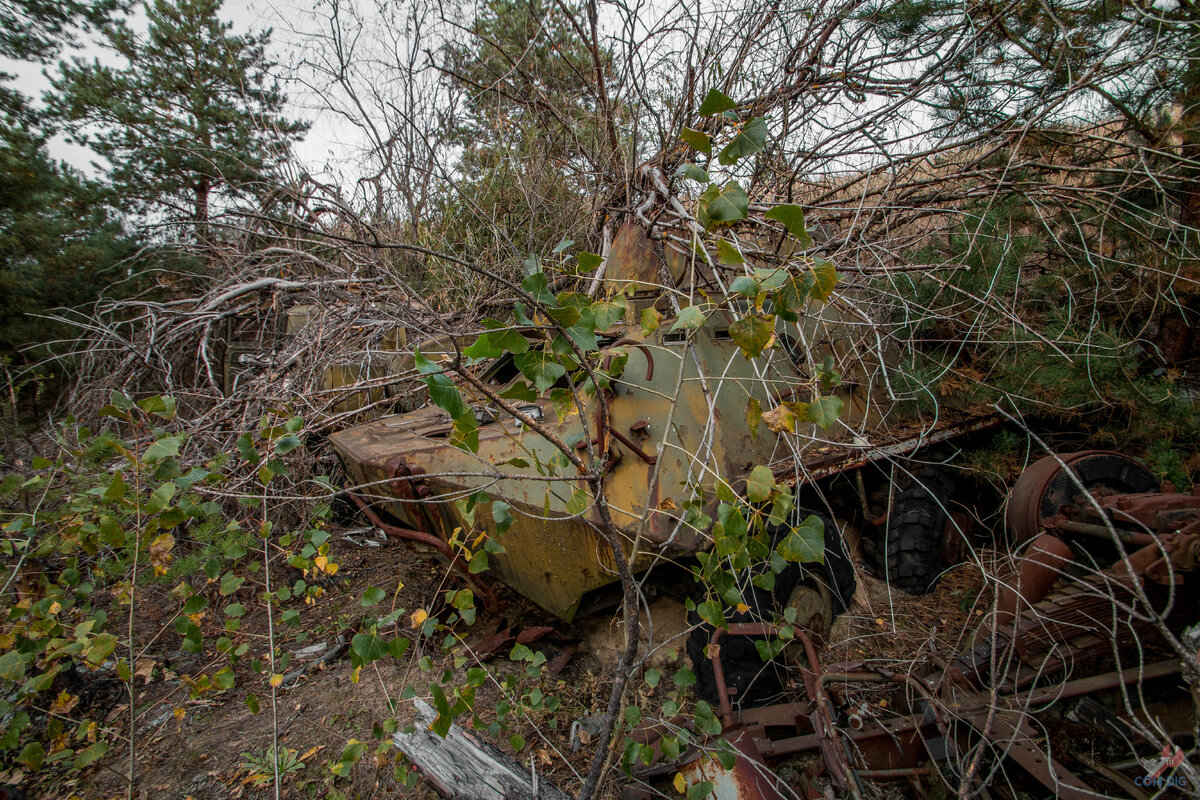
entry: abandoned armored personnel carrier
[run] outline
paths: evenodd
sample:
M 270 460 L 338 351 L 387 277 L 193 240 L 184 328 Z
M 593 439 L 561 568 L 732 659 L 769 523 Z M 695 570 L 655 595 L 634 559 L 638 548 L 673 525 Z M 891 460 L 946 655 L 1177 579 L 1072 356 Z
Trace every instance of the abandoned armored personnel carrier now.
M 373 521 L 389 532 L 431 546 L 467 572 L 463 545 L 477 546 L 477 531 L 503 544 L 489 555 L 487 577 L 500 580 L 557 617 L 570 622 L 618 579 L 612 552 L 599 534 L 599 509 L 573 475 L 555 440 L 583 453 L 591 446 L 610 453 L 603 480 L 606 503 L 634 572 L 689 560 L 713 548 L 712 524 L 696 526 L 688 510 L 703 496 L 702 519 L 715 519 L 719 486 L 744 494 L 755 466 L 766 466 L 778 486 L 795 487 L 796 508 L 777 529 L 822 519 L 825 553 L 812 553 L 809 565 L 781 572 L 769 596 L 777 608 L 794 608 L 797 622 L 821 634 L 854 593 L 855 573 L 843 536 L 843 507 L 867 521 L 881 573 L 903 590 L 926 591 L 969 533 L 949 507 L 936 474 L 871 465 L 994 423 L 992 415 L 944 411 L 934 425 L 900 414 L 879 365 L 887 356 L 872 324 L 840 297 L 808 303 L 795 322 L 778 321 L 770 335 L 776 346 L 748 359 L 730 332 L 738 317 L 738 304 L 710 304 L 695 327 L 676 324 L 688 314 L 687 298 L 703 304 L 701 292 L 628 290 L 631 285 L 689 285 L 689 259 L 648 239 L 637 224 L 626 223 L 612 243 L 600 288 L 629 297 L 628 313 L 597 331 L 597 364 L 624 357 L 624 369 L 606 392 L 603 412 L 596 396 L 577 402 L 531 392 L 512 352 L 471 366 L 474 380 L 457 385 L 477 422 L 478 448 L 457 447 L 451 414 L 434 405 L 340 431 L 329 438 L 349 473 L 353 497 Z M 829 414 L 818 422 L 777 418 L 782 404 L 815 396 Z M 442 339 L 417 348 L 430 365 L 449 364 L 458 345 Z M 503 504 L 474 506 L 463 501 L 481 491 Z M 849 487 L 836 498 L 826 489 L 835 477 Z M 532 325 L 519 332 L 535 346 L 541 333 Z M 508 398 L 510 414 L 497 409 L 496 398 Z M 656 326 L 641 324 L 647 316 L 664 320 Z M 555 378 L 557 388 L 568 388 L 566 375 Z M 881 494 L 879 486 L 908 487 Z

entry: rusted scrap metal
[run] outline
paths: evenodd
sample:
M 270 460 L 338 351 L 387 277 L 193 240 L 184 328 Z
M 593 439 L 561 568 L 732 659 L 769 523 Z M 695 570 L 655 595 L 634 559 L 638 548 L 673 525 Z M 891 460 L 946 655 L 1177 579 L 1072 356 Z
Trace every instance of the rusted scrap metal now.
M 1163 591 L 1152 591 L 1159 582 L 1193 589 L 1200 537 L 1189 533 L 1167 533 L 1103 571 L 1071 581 L 1063 590 L 1051 591 L 1054 579 L 1064 574 L 1074 554 L 1059 538 L 1046 534 L 1035 540 L 1019 572 L 1016 589 L 1000 599 L 1001 611 L 986 641 L 948 662 L 933 656 L 925 669 L 899 673 L 851 665 L 822 668 L 810 641 L 800 632 L 809 665 L 802 670 L 805 700 L 758 709 L 734 710 L 723 692 L 719 709 L 726 743 L 738 742 L 733 770 L 724 770 L 708 755 L 712 742 L 690 749 L 678 763 L 653 766 L 636 775 L 640 784 L 626 788 L 626 800 L 650 798 L 649 784 L 678 770 L 689 780 L 708 780 L 730 789 L 723 797 L 750 800 L 777 797 L 778 788 L 767 777 L 753 784 L 738 776 L 771 774 L 766 766 L 787 755 L 813 753 L 803 780 L 825 779 L 841 792 L 863 797 L 865 780 L 910 780 L 914 792 L 921 791 L 920 780 L 948 759 L 967 752 L 981 738 L 1048 789 L 1069 800 L 1096 797 L 1097 793 L 1041 741 L 1031 719 L 1057 702 L 1180 673 L 1178 658 L 1045 686 L 1034 683 L 1069 669 L 1078 672 L 1137 639 L 1143 649 L 1153 645 L 1158 633 L 1152 616 L 1167 609 L 1160 606 L 1113 621 L 1114 603 L 1136 608 L 1138 589 L 1164 606 Z M 910 713 L 884 719 L 852 695 L 865 684 L 905 686 Z M 1145 497 L 1124 506 L 1151 514 L 1193 507 L 1167 495 L 1156 503 Z M 1176 614 L 1194 616 L 1195 607 L 1176 602 Z M 1133 741 L 1138 737 L 1131 727 L 1122 736 Z M 808 797 L 819 797 L 816 789 L 806 784 Z
M 456 725 L 452 725 L 444 739 L 429 729 L 438 714 L 426 703 L 418 699 L 414 702 L 418 713 L 412 731 L 396 733 L 392 740 L 397 747 L 443 797 L 449 800 L 570 800 L 570 796 L 535 772 L 533 763 L 528 769 L 510 757 L 474 737 Z

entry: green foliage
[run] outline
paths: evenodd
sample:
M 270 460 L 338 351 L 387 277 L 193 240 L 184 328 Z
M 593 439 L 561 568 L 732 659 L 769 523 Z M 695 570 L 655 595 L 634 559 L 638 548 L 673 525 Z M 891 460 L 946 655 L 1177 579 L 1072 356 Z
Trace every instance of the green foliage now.
M 127 4 L 118 0 L 92 0 L 86 3 L 79 0 L 9 0 L 0 6 L 0 56 L 10 59 L 45 63 L 57 55 L 63 46 L 75 44 L 78 28 L 105 23 L 111 13 Z
M 153 593 L 152 603 L 177 603 L 176 612 L 153 639 L 199 657 L 190 670 L 186 658 L 173 665 L 192 698 L 228 691 L 253 678 L 256 661 L 246 668 L 251 643 L 234 640 L 250 605 L 260 601 L 287 626 L 298 619 L 299 609 L 325 591 L 302 580 L 265 590 L 263 547 L 307 577 L 336 574 L 323 519 L 329 509 L 317 506 L 305 527 L 277 536 L 272 521 L 229 509 L 219 498 L 248 479 L 259 483 L 253 494 L 259 514 L 268 485 L 287 479 L 288 464 L 276 457 L 269 468 L 261 465 L 265 454 L 299 451 L 300 418 L 270 413 L 248 440 L 258 460 L 227 458 L 203 460 L 190 451 L 187 422 L 176 418 L 174 398 L 154 396 L 137 401 L 116 392 L 101 413 L 112 426 L 101 436 L 70 423 L 61 427 L 58 456 L 34 459 L 32 477 L 3 481 L 3 529 L 0 551 L 6 566 L 0 598 L 0 695 L 0 766 L 59 771 L 84 770 L 103 757 L 122 732 L 119 723 L 55 680 L 72 670 L 90 681 L 117 680 L 132 697 L 135 682 L 163 669 L 144 642 L 134 642 L 127 620 L 142 614 L 149 582 L 174 586 Z M 284 771 L 296 770 L 294 754 L 285 754 Z
M 245 196 L 265 196 L 274 186 L 273 170 L 287 155 L 290 142 L 307 128 L 280 115 L 285 99 L 273 75 L 274 66 L 264 54 L 270 33 L 230 35 L 231 25 L 220 20 L 221 0 L 157 0 L 146 8 L 150 27 L 144 36 L 120 20 L 102 27 L 107 46 L 122 65 L 116 68 L 80 59 L 61 65 L 50 104 L 57 116 L 71 124 L 75 140 L 89 146 L 109 163 L 108 177 L 117 196 L 134 211 L 163 213 L 193 223 L 199 239 L 207 239 L 211 207 Z
M 84 306 L 95 300 L 104 288 L 137 264 L 132 259 L 140 243 L 125 232 L 120 220 L 103 200 L 98 185 L 84 180 L 68 168 L 51 161 L 44 148 L 49 132 L 39 130 L 35 121 L 6 109 L 0 109 L 0 196 L 0 355 L 21 364 L 49 356 L 47 343 L 67 336 L 66 326 L 30 315 L 44 314 L 53 309 Z M 126 282 L 118 291 L 132 291 L 138 288 L 136 282 Z

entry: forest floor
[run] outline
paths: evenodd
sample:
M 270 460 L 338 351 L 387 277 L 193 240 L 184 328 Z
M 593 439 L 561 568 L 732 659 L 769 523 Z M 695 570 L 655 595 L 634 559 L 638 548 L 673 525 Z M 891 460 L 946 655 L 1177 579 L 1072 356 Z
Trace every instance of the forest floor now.
M 448 669 L 460 681 L 481 644 L 502 629 L 554 628 L 554 633 L 530 645 L 545 652 L 549 662 L 566 647 L 578 648 L 560 672 L 523 685 L 559 699 L 557 710 L 523 718 L 497 740 L 510 753 L 509 735 L 522 736 L 521 763 L 535 762 L 540 778 L 572 791 L 588 768 L 592 749 L 570 739 L 573 723 L 598 717 L 605 704 L 624 635 L 611 611 L 565 625 L 503 588 L 500 611 L 481 611 L 474 625 L 460 629 L 462 644 L 446 653 L 441 643 L 421 638 L 412 612 L 438 613 L 441 595 L 454 584 L 443 566 L 400 541 L 377 542 L 361 532 L 341 530 L 332 537 L 340 568 L 315 608 L 302 615 L 298 626 L 275 631 L 292 661 L 278 670 L 288 674 L 327 654 L 366 612 L 359 602 L 368 587 L 380 587 L 389 597 L 371 615 L 405 609 L 392 632 L 413 640 L 404 658 L 379 658 L 356 672 L 345 652 L 277 690 L 273 709 L 266 671 L 256 675 L 247 662 L 254 655 L 267 660 L 266 611 L 250 609 L 232 641 L 252 643 L 252 652 L 235 668 L 237 687 L 192 699 L 186 676 L 212 667 L 178 648 L 171 609 L 179 607 L 159 584 L 139 591 L 162 592 L 164 602 L 142 604 L 162 610 L 136 619 L 136 640 L 150 644 L 138 666 L 134 745 L 135 797 L 189 800 L 272 797 L 275 792 L 267 751 L 277 733 L 279 747 L 295 755 L 280 778 L 282 798 L 431 798 L 437 795 L 424 780 L 403 780 L 406 769 L 395 748 L 379 747 L 391 738 L 384 722 L 394 718 L 401 729 L 414 718 L 412 695 L 428 698 L 430 681 Z M 885 583 L 861 574 L 853 608 L 837 620 L 822 658 L 824 662 L 901 661 L 933 647 L 942 652 L 958 650 L 991 604 L 978 564 L 963 564 L 946 573 L 933 592 L 920 598 L 889 592 Z M 128 747 L 117 746 L 85 772 L 50 780 L 15 773 L 0 776 L 0 783 L 24 785 L 30 796 L 86 800 L 128 797 Z M 685 664 L 685 610 L 678 600 L 662 596 L 650 606 L 653 654 L 648 665 L 668 675 Z M 91 717 L 127 727 L 129 698 L 111 670 L 80 675 L 74 691 Z M 657 690 L 641 684 L 636 699 L 648 717 L 661 707 L 667 681 Z M 487 683 L 480 689 L 476 707 L 485 723 L 500 692 Z M 506 659 L 511 642 L 486 658 L 500 674 L 519 670 Z M 613 769 L 605 796 L 619 795 L 620 772 Z M 348 750 L 361 744 L 361 756 L 351 765 L 343 764 Z

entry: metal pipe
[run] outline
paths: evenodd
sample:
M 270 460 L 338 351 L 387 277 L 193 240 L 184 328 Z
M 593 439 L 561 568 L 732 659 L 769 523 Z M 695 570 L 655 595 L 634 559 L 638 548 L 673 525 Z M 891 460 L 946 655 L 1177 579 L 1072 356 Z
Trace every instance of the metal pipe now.
M 347 488 L 348 494 L 371 523 L 388 534 L 426 544 L 435 548 L 452 561 L 456 556 L 447 542 L 431 534 L 386 523 L 373 511 L 363 499 Z
M 1138 546 L 1143 546 L 1155 544 L 1155 537 L 1149 534 L 1127 531 L 1115 528 L 1111 531 L 1106 526 L 1055 518 L 1047 527 L 1076 534 L 1089 536 L 1111 541 L 1113 534 L 1123 543 Z

